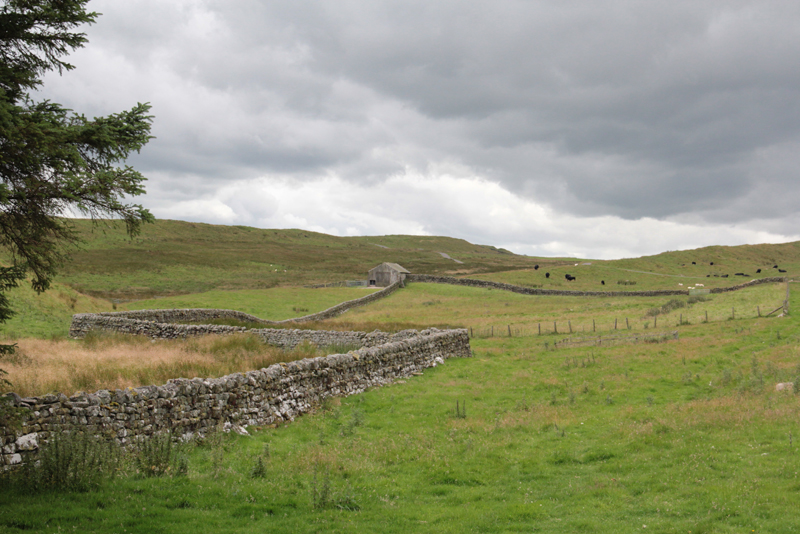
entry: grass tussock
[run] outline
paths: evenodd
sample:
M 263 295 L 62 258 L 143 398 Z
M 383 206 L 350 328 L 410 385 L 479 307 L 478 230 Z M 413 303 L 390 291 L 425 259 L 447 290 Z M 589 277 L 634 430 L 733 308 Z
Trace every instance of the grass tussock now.
M 92 392 L 101 389 L 118 389 L 154 384 L 162 384 L 173 378 L 213 377 L 267 367 L 275 363 L 325 355 L 327 352 L 309 344 L 300 345 L 290 352 L 265 344 L 255 335 L 208 336 L 178 340 L 151 340 L 145 337 L 114 334 L 92 334 L 81 340 L 57 339 L 53 340 L 19 339 L 16 353 L 2 362 L 12 386 L 4 385 L 4 391 L 13 391 L 24 397 L 54 392 L 62 392 L 69 395 L 79 391 Z

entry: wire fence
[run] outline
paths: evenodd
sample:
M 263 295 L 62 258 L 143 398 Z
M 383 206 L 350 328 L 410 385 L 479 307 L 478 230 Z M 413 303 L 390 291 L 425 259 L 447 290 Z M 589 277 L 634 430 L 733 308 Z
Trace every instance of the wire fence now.
M 671 333 L 665 333 L 665 329 L 694 324 L 726 321 L 730 320 L 773 316 L 780 312 L 786 314 L 788 307 L 788 299 L 775 309 L 763 309 L 758 305 L 753 310 L 731 307 L 730 312 L 723 315 L 713 315 L 706 311 L 698 312 L 691 310 L 684 313 L 649 316 L 643 318 L 583 319 L 577 320 L 545 321 L 533 323 L 478 326 L 468 327 L 470 337 L 474 339 L 504 337 L 523 337 L 565 335 L 581 335 L 583 339 L 610 339 L 616 337 L 632 341 L 662 337 Z

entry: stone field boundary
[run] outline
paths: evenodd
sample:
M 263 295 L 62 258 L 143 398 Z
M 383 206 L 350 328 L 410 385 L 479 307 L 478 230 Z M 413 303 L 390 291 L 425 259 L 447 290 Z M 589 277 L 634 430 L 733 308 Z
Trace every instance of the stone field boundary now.
M 349 352 L 272 365 L 268 368 L 216 378 L 172 379 L 166 385 L 138 387 L 112 391 L 103 390 L 90 394 L 83 393 L 70 397 L 63 394 L 26 398 L 11 393 L 4 398 L 21 412 L 18 424 L 0 426 L 0 470 L 24 463 L 36 454 L 40 444 L 56 433 L 68 431 L 87 431 L 125 445 L 156 434 L 169 431 L 178 436 L 201 435 L 225 425 L 242 430 L 247 425 L 262 426 L 291 421 L 299 415 L 310 411 L 327 397 L 350 395 L 420 373 L 427 368 L 442 364 L 447 358 L 471 356 L 468 334 L 464 329 L 442 331 L 430 329 L 419 332 L 407 331 L 393 335 L 383 334 L 387 342 Z

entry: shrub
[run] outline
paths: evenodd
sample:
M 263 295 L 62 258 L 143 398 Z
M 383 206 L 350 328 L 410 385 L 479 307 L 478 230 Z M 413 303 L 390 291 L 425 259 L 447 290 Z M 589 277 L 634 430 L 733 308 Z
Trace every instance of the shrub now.
M 674 310 L 686 307 L 686 303 L 678 299 L 672 299 L 661 307 L 661 313 L 668 313 Z
M 52 490 L 82 492 L 97 488 L 104 480 L 112 478 L 118 470 L 121 456 L 119 446 L 114 442 L 107 441 L 99 437 L 83 433 L 65 433 L 51 433 L 51 439 L 40 445 L 37 461 L 29 461 L 12 474 L 12 483 L 21 491 L 31 493 L 39 493 Z
M 167 475 L 179 476 L 188 473 L 188 462 L 185 452 L 173 442 L 173 437 L 169 431 L 138 440 L 134 463 L 138 474 L 145 477 L 159 477 Z

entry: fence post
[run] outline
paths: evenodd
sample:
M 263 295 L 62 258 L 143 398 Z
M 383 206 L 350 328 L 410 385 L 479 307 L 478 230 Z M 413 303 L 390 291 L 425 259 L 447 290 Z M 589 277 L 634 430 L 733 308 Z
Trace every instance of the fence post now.
M 554 320 L 554 333 L 558 334 L 557 329 L 557 324 Z
M 594 318 L 593 320 L 593 332 L 597 331 L 596 330 L 596 326 Z
M 626 319 L 626 328 L 629 329 L 630 329 L 630 327 L 629 322 L 627 316 Z
M 538 323 L 538 332 L 540 336 L 541 334 L 541 323 Z
M 784 303 L 783 310 L 784 315 L 788 315 L 789 311 L 789 304 L 790 292 L 789 279 L 787 276 L 786 281 L 786 295 Z
M 570 334 L 572 333 L 571 322 L 571 320 L 568 320 L 568 325 Z
M 682 313 L 680 314 L 679 325 L 682 325 L 683 321 L 682 320 Z
M 491 333 L 490 337 L 493 337 L 493 324 L 491 327 Z
M 615 317 L 615 324 L 614 329 L 617 330 L 617 320 Z
M 735 319 L 735 309 L 736 308 L 732 307 L 732 317 L 730 318 Z
M 510 325 L 508 325 L 508 336 L 511 337 L 512 337 Z
M 474 336 L 472 327 L 470 327 L 470 338 L 474 338 Z
M 657 316 L 658 315 L 654 316 L 654 328 L 657 328 Z
M 705 313 L 706 323 L 708 323 L 708 313 L 706 309 Z
M 757 309 L 758 317 L 761 317 L 760 306 L 757 306 Z

